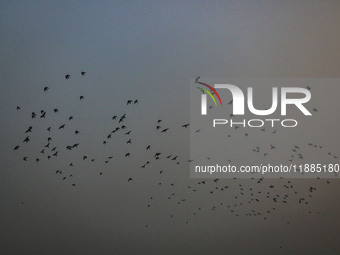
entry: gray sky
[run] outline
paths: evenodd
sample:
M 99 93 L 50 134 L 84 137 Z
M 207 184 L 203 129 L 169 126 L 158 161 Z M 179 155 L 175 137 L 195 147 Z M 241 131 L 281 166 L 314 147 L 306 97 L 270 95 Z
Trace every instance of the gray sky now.
M 0 1 L 0 114 L 2 121 L 0 128 L 1 139 L 0 204 L 0 253 L 5 254 L 204 254 L 336 254 L 339 250 L 339 182 L 333 179 L 329 185 L 325 180 L 292 180 L 293 189 L 284 188 L 288 180 L 266 180 L 261 183 L 249 180 L 224 180 L 216 184 L 210 181 L 203 185 L 189 178 L 189 131 L 180 126 L 189 121 L 189 81 L 199 75 L 203 77 L 338 77 L 340 64 L 340 3 L 332 1 L 150 1 L 31 1 Z M 119 119 L 125 112 L 127 118 L 121 123 L 127 126 L 126 131 L 120 131 L 107 141 L 106 137 L 118 124 L 118 120 L 112 121 L 112 116 L 117 115 Z M 40 152 L 47 142 L 47 137 L 52 137 L 51 148 L 56 145 L 59 155 L 47 160 L 47 148 L 44 156 Z M 267 191 L 280 196 L 280 204 L 264 198 Z M 28 145 L 21 142 L 26 136 L 25 131 L 29 126 L 33 126 Z M 158 119 L 162 119 L 161 126 L 170 130 L 162 134 L 155 129 Z M 126 106 L 127 99 L 139 99 L 139 104 Z M 68 151 L 65 147 L 79 142 L 79 148 Z M 256 192 L 255 197 L 261 199 L 260 203 L 248 203 Z M 226 191 L 219 193 L 215 187 L 221 188 L 227 185 L 231 187 Z M 299 196 L 306 198 L 308 205 L 298 203 Z M 177 161 L 166 159 L 167 155 L 178 156 Z M 41 110 L 46 111 L 46 119 L 39 118 Z M 156 152 L 161 152 L 160 160 L 153 159 Z M 37 112 L 37 119 L 31 119 L 31 112 Z M 147 161 L 151 162 L 145 169 L 139 168 Z M 66 123 L 65 130 L 58 130 L 59 125 Z M 288 193 L 287 203 L 282 203 L 282 198 Z M 104 163 L 110 155 L 114 157 L 108 164 Z M 50 88 L 47 93 L 42 92 L 45 85 Z M 63 170 L 63 175 L 55 174 L 55 170 Z M 76 128 L 81 132 L 78 136 L 73 135 Z M 132 153 L 130 159 L 123 156 L 128 152 Z M 67 74 L 72 75 L 68 81 L 63 77 Z M 13 151 L 15 145 L 20 145 L 20 150 Z M 259 216 L 246 216 L 253 211 Z M 309 193 L 309 187 L 316 187 L 315 191 Z M 90 158 L 85 161 L 81 160 L 85 154 Z M 59 113 L 53 113 L 53 108 L 59 108 Z M 268 189 L 271 184 L 276 186 L 274 190 Z M 131 129 L 131 136 L 123 135 Z M 130 137 L 133 144 L 125 144 Z M 151 151 L 144 150 L 150 143 Z M 240 197 L 240 186 L 245 190 Z M 67 120 L 72 114 L 74 121 Z M 21 160 L 27 155 L 28 162 Z M 80 71 L 88 72 L 82 77 Z M 132 176 L 133 182 L 126 182 Z

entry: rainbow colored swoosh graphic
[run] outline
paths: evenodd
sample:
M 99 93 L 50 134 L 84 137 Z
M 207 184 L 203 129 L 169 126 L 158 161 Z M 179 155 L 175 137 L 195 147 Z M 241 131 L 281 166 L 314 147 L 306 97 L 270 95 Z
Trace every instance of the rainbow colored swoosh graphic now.
M 196 81 L 195 83 L 198 83 L 206 87 L 212 91 L 213 91 L 213 92 L 218 98 L 221 105 L 221 106 L 223 105 L 220 97 L 216 90 L 211 86 L 208 84 Z M 199 89 L 205 92 L 211 97 L 215 104 L 216 106 L 217 104 L 215 99 L 209 90 L 199 87 L 196 87 Z

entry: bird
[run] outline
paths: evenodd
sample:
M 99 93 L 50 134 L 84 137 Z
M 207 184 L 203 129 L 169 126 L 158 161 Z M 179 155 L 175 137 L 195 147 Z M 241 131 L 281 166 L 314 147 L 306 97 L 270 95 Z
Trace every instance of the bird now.
M 49 89 L 49 87 L 45 86 L 47 87 L 44 87 L 43 91 L 44 89 L 44 92 L 47 92 Z
M 182 125 L 182 127 L 186 128 L 191 124 L 189 123 L 187 124 Z
M 83 76 L 85 76 L 86 72 L 84 71 L 82 71 L 81 74 Z
M 71 76 L 68 74 L 66 74 L 65 77 L 66 80 L 70 79 Z
M 32 132 L 32 126 L 28 126 L 30 127 L 25 131 L 25 133 Z

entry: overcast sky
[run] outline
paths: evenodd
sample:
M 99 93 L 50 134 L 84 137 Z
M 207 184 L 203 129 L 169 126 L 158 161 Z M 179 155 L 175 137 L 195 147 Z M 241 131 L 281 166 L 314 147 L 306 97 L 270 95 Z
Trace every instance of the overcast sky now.
M 203 185 L 189 178 L 189 130 L 180 126 L 189 122 L 189 82 L 199 75 L 205 77 L 338 77 L 340 68 L 340 3 L 335 1 L 103 1 L 0 1 L 0 114 L 2 121 L 0 128 L 1 141 L 0 146 L 0 250 L 2 254 L 247 254 L 336 254 L 339 250 L 339 182 L 334 179 L 328 184 L 326 180 L 291 180 L 292 189 L 286 189 L 287 180 L 266 180 L 261 183 L 250 180 L 222 180 L 217 184 L 210 181 Z M 127 126 L 107 139 L 109 132 L 122 125 Z M 57 147 L 58 156 L 47 159 L 53 147 Z M 249 205 L 254 192 L 261 202 Z M 79 142 L 79 147 L 69 151 L 65 147 Z M 138 100 L 138 104 L 125 105 L 128 99 Z M 220 188 L 230 186 L 227 191 L 217 192 L 216 185 Z M 278 195 L 280 203 L 273 203 L 272 196 Z M 48 137 L 52 138 L 49 148 L 44 148 Z M 40 118 L 40 110 L 46 111 L 46 118 Z M 28 134 L 31 138 L 28 144 L 22 142 Z M 297 202 L 303 196 L 309 204 Z M 123 114 L 127 114 L 122 123 L 117 123 Z M 158 161 L 153 155 L 158 152 L 162 153 Z M 33 127 L 31 133 L 24 134 L 29 126 Z M 35 119 L 30 118 L 33 111 L 38 115 Z M 271 199 L 265 199 L 266 192 L 270 192 Z M 285 195 L 289 196 L 286 203 L 281 202 Z M 262 215 L 244 216 L 254 212 Z M 166 133 L 159 133 L 165 128 L 170 128 Z M 45 86 L 50 87 L 47 92 L 42 91 Z M 65 79 L 65 74 L 70 74 L 70 80 Z M 158 119 L 161 129 L 156 129 Z M 145 151 L 149 144 L 152 150 Z M 140 167 L 148 161 L 146 168 Z M 64 123 L 65 129 L 58 129 Z M 21 147 L 13 152 L 16 145 Z M 312 193 L 310 187 L 317 188 Z

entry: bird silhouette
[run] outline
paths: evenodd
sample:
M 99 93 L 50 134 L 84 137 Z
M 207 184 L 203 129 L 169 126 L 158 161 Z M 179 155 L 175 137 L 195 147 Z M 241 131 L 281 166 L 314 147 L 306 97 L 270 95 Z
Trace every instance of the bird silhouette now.
M 32 126 L 28 126 L 30 127 L 25 131 L 25 133 L 32 132 Z

